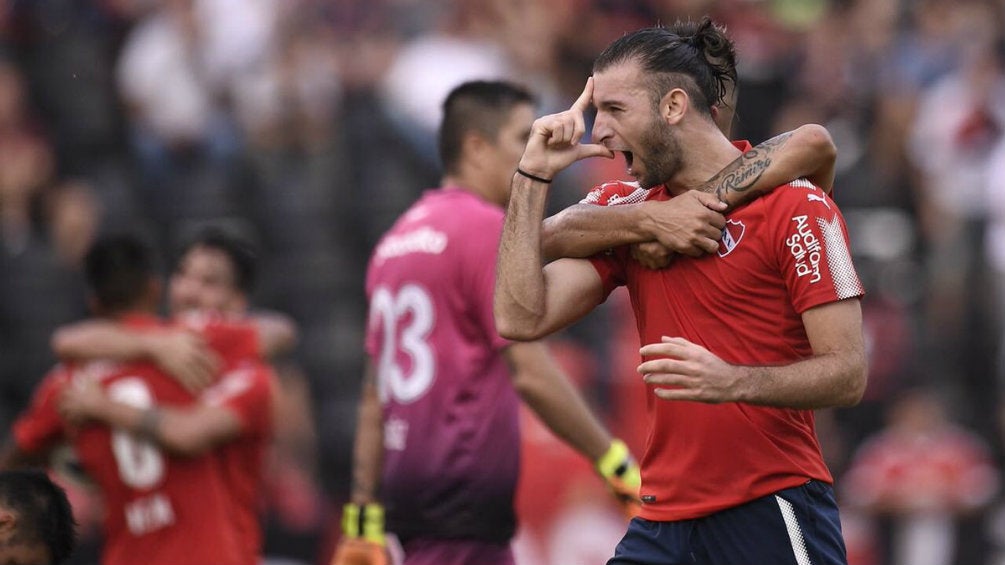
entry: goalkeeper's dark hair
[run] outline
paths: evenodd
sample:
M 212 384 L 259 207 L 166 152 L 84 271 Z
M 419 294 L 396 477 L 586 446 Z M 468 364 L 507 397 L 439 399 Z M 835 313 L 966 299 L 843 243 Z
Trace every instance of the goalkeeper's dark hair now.
M 231 230 L 216 226 L 211 226 L 203 229 L 186 242 L 181 251 L 176 262 L 176 269 L 181 258 L 194 248 L 203 247 L 216 250 L 226 255 L 231 264 L 234 275 L 234 285 L 245 294 L 249 294 L 253 291 L 257 278 L 258 253 L 252 243 Z
M 508 118 L 510 110 L 521 104 L 536 104 L 535 98 L 530 92 L 521 86 L 507 81 L 471 81 L 459 85 L 450 92 L 443 104 L 443 116 L 439 133 L 439 150 L 442 167 L 446 173 L 455 173 L 460 160 L 464 136 L 473 130 L 491 140 L 495 139 Z
M 711 106 L 730 102 L 724 98 L 737 81 L 735 46 L 726 34 L 725 28 L 714 23 L 707 16 L 698 21 L 679 20 L 667 26 L 661 25 L 632 32 L 616 40 L 603 51 L 594 62 L 594 74 L 614 65 L 636 60 L 648 78 L 653 103 L 657 104 L 667 92 L 674 88 L 680 88 L 687 92 L 700 112 L 711 116 Z
M 71 506 L 64 490 L 53 482 L 42 470 L 8 470 L 0 472 L 0 505 L 16 515 L 17 528 L 10 542 L 13 545 L 43 544 L 49 551 L 52 563 L 57 564 L 64 562 L 74 550 L 76 543 L 75 523 Z
M 136 307 L 147 291 L 147 284 L 150 278 L 156 275 L 152 250 L 139 238 L 130 234 L 117 234 L 102 237 L 94 243 L 85 257 L 84 264 L 85 277 L 90 290 L 100 306 L 107 314 L 119 313 Z

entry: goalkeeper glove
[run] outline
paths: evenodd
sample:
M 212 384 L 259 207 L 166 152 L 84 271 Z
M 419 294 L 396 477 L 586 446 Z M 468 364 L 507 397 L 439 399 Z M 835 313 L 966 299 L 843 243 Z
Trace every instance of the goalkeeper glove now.
M 344 506 L 342 521 L 343 537 L 335 553 L 331 565 L 388 565 L 388 556 L 385 546 L 384 523 L 384 512 L 382 506 L 376 503 L 367 504 L 362 507 L 356 504 L 349 503 Z
M 640 469 L 625 443 L 619 439 L 615 439 L 605 454 L 596 461 L 595 468 L 604 479 L 610 491 L 620 504 L 625 515 L 629 518 L 636 516 L 641 508 L 640 490 L 641 482 Z

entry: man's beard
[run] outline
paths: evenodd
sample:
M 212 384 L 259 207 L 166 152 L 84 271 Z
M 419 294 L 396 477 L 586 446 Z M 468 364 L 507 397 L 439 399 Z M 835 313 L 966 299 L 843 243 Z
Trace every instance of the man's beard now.
M 644 176 L 638 179 L 641 187 L 647 189 L 667 182 L 674 177 L 681 168 L 681 161 L 680 144 L 674 129 L 657 116 L 643 136 L 642 141 L 642 147 L 646 156 L 644 160 L 645 168 Z

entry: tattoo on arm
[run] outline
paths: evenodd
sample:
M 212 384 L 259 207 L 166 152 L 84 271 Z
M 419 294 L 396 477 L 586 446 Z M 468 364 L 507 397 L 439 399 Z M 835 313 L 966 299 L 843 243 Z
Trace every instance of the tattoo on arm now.
M 772 156 L 784 146 L 792 136 L 792 132 L 786 132 L 770 139 L 749 150 L 728 165 L 703 185 L 700 190 L 707 192 L 714 192 L 719 199 L 724 201 L 729 193 L 742 193 L 747 191 L 760 179 L 764 172 L 772 164 Z

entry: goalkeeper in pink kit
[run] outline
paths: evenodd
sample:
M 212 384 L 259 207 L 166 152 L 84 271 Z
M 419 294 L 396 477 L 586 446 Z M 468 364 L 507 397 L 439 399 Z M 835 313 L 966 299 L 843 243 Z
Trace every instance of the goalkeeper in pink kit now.
M 629 509 L 637 500 L 639 471 L 623 441 L 612 439 L 540 342 L 516 343 L 502 339 L 496 332 L 492 309 L 496 257 L 511 178 L 535 117 L 533 99 L 524 89 L 505 82 L 468 82 L 456 88 L 446 99 L 440 135 L 440 151 L 445 173 L 441 188 L 426 192 L 383 237 L 371 256 L 366 283 L 369 305 L 366 349 L 369 359 L 362 394 L 354 455 L 353 490 L 343 516 L 344 536 L 333 561 L 338 564 L 385 562 L 384 527 L 401 541 L 405 564 L 513 564 L 510 542 L 516 529 L 514 497 L 520 465 L 518 402 L 526 402 L 553 432 L 590 460 Z

